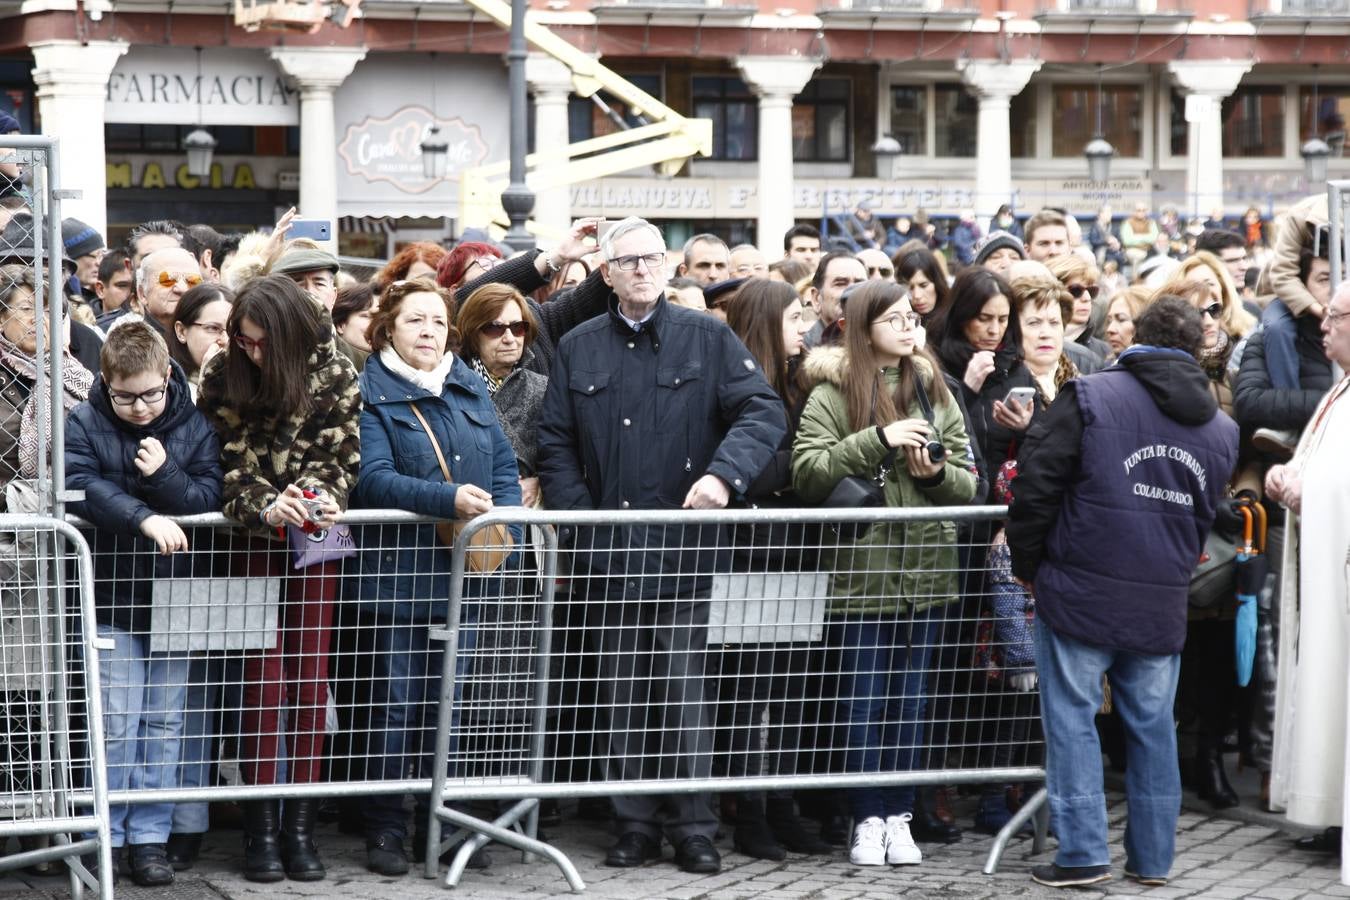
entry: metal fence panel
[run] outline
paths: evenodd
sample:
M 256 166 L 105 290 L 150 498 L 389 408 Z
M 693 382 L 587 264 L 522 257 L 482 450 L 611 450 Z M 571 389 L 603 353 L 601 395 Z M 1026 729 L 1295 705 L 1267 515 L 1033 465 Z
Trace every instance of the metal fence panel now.
M 581 881 L 562 853 L 532 838 L 539 799 L 786 790 L 977 783 L 1018 786 L 1043 780 L 1036 693 L 1011 687 L 1009 673 L 1028 674 L 1028 599 L 1010 585 L 1005 559 L 990 548 L 1002 508 L 932 510 L 775 510 L 571 513 L 503 508 L 470 524 L 460 542 L 497 523 L 512 526 L 515 555 L 491 576 L 471 571 L 475 550 L 443 548 L 429 519 L 395 511 L 353 510 L 346 515 L 358 555 L 297 570 L 291 545 L 242 532 L 217 514 L 182 518 L 191 550 L 165 558 L 146 539 L 89 528 L 99 635 L 123 646 L 129 633 L 150 635 L 119 655 L 148 667 L 157 662 L 166 684 L 183 688 L 182 714 L 153 739 L 176 738 L 177 773 L 131 786 L 131 772 L 144 758 L 135 741 L 110 746 L 108 769 L 112 804 L 174 803 L 174 832 L 205 831 L 207 800 L 334 795 L 374 829 L 383 818 L 402 822 L 405 795 L 418 798 L 417 837 L 429 847 L 427 875 L 447 858 L 453 882 L 475 848 L 490 839 L 552 858 L 577 889 Z M 876 737 L 863 760 L 848 723 L 866 705 Z M 854 596 L 869 615 L 841 615 L 841 598 Z M 891 601 L 897 597 L 933 607 L 919 616 Z M 488 815 L 470 804 L 504 803 Z M 850 515 L 866 535 L 849 537 Z M 442 822 L 459 827 L 442 842 Z
M 81 855 L 98 853 L 100 872 L 111 873 L 110 832 L 104 760 L 103 707 L 92 622 L 91 558 L 85 542 L 75 529 L 58 520 L 33 516 L 0 515 L 0 685 L 5 693 L 0 715 L 0 840 L 18 837 L 22 851 L 0 857 L 0 871 L 63 859 L 69 865 L 72 891 L 78 897 L 85 882 L 107 900 L 113 895 L 110 877 L 97 882 L 80 861 Z
M 7 494 L 5 509 L 12 513 L 53 512 L 55 497 L 52 486 L 63 482 L 63 461 L 59 452 L 53 455 L 50 447 L 63 447 L 62 418 L 50 419 L 52 387 L 61 385 L 62 353 L 50 353 L 53 334 L 63 334 L 62 321 L 69 316 L 69 302 L 65 297 L 57 145 L 53 139 L 40 136 L 5 136 L 0 155 L 0 291 L 9 315 L 32 324 L 19 340 L 0 353 L 0 484 Z
M 714 820 L 707 792 L 823 789 L 826 804 L 843 789 L 880 788 L 900 797 L 922 784 L 983 783 L 997 790 L 1043 780 L 1039 711 L 1030 641 L 1031 599 L 1012 580 L 1006 546 L 998 541 L 1000 508 L 963 510 L 664 512 L 583 513 L 501 510 L 472 523 L 457 548 L 439 686 L 440 724 L 427 837 L 427 875 L 435 875 L 437 857 L 463 837 L 446 879 L 455 883 L 473 851 L 491 837 L 532 853 L 550 850 L 529 839 L 532 804 L 523 801 L 490 820 L 465 806 L 471 799 L 612 796 L 620 819 L 642 820 L 658 802 L 672 804 L 682 820 Z M 544 537 L 525 546 L 518 563 L 489 578 L 466 568 L 469 535 L 497 523 L 531 527 Z M 582 885 L 570 863 L 549 852 L 575 890 Z M 461 829 L 440 843 L 440 821 Z

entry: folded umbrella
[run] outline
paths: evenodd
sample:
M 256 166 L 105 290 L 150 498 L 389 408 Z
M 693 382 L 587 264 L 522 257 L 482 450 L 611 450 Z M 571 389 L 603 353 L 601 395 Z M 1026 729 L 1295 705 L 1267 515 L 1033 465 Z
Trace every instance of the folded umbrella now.
M 1266 536 L 1266 520 L 1265 511 L 1261 504 L 1253 502 L 1239 507 L 1244 520 L 1243 542 L 1236 557 L 1237 611 L 1235 626 L 1235 646 L 1237 685 L 1246 686 L 1250 683 L 1257 642 L 1257 599 L 1267 578 L 1269 564 L 1265 554 Z

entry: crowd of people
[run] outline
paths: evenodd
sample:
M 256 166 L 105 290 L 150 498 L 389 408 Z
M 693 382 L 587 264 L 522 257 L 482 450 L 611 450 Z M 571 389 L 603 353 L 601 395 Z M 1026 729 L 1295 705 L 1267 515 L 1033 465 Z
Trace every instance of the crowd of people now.
M 846 249 L 829 245 L 811 224 L 792 227 L 779 247 L 732 246 L 705 232 L 671 253 L 659 228 L 641 219 L 580 220 L 553 249 L 514 254 L 488 240 L 409 245 L 367 281 L 355 280 L 321 244 L 287 236 L 293 210 L 271 232 L 227 237 L 204 225 L 146 221 L 116 250 L 79 220 L 61 223 L 68 281 L 47 295 L 63 303 L 67 487 L 85 492 L 69 511 L 93 523 L 99 634 L 116 649 L 99 656 L 112 788 L 202 785 L 212 750 L 191 749 L 192 720 L 217 706 L 187 686 L 212 682 L 202 660 L 151 651 L 147 610 L 151 581 L 172 574 L 190 539 L 171 517 L 220 510 L 249 536 L 233 573 L 282 583 L 275 642 L 243 656 L 239 759 L 245 784 L 322 782 L 331 655 L 349 629 L 368 630 L 372 771 L 389 781 L 429 771 L 440 667 L 426 625 L 444 617 L 449 553 L 430 524 L 354 535 L 356 555 L 295 568 L 277 548 L 288 528 L 335 528 L 348 508 L 395 508 L 460 523 L 502 505 L 597 510 L 827 505 L 850 477 L 879 485 L 881 504 L 911 509 L 1011 502 L 1010 521 L 954 529 L 940 522 L 873 527 L 823 546 L 816 566 L 830 574 L 825 620 L 847 773 L 921 769 L 937 655 L 965 642 L 950 630 L 986 616 L 998 631 L 1000 704 L 1041 711 L 1057 858 L 1033 877 L 1061 887 L 1110 878 L 1097 740 L 1127 772 L 1131 827 L 1125 873 L 1149 885 L 1167 880 L 1182 780 L 1218 809 L 1239 803 L 1224 771 L 1230 752 L 1264 774 L 1263 803 L 1296 808 L 1300 788 L 1270 781 L 1282 657 L 1268 628 L 1248 686 L 1235 679 L 1236 597 L 1204 606 L 1189 603 L 1191 576 L 1212 528 L 1232 543 L 1253 503 L 1268 505 L 1275 548 L 1304 485 L 1299 437 L 1331 387 L 1350 289 L 1331 290 L 1326 198 L 1309 198 L 1281 218 L 1268 249 L 1263 227 L 1226 228 L 1221 215 L 1193 230 L 1142 205 L 1118 224 L 1107 209 L 1088 226 L 1052 208 L 1020 221 L 1006 208 L 987 235 L 967 216 L 946 240 L 916 215 L 897 245 L 864 208 Z M 790 648 L 721 658 L 723 686 L 705 669 L 712 557 L 695 533 L 667 528 L 642 563 L 661 576 L 633 579 L 619 525 L 590 528 L 574 558 L 575 587 L 557 615 L 595 672 L 560 672 L 559 682 L 596 684 L 597 757 L 609 780 L 708 777 L 715 759 L 708 696 L 735 696 L 730 775 L 759 766 L 758 721 L 782 716 L 811 665 Z M 764 859 L 846 845 L 854 865 L 920 865 L 920 842 L 959 840 L 949 787 L 853 787 L 836 799 L 754 791 L 737 797 L 735 847 Z M 37 334 L 31 212 L 9 200 L 0 258 L 0 477 L 12 512 L 51 442 L 36 416 Z M 707 794 L 631 795 L 611 798 L 616 837 L 605 863 L 633 867 L 660 857 L 664 837 L 686 871 L 718 871 L 717 814 Z M 167 884 L 196 857 L 208 822 L 196 804 L 139 804 L 114 808 L 112 834 L 138 884 Z M 259 882 L 326 876 L 314 839 L 317 799 L 244 802 L 244 874 Z M 396 876 L 410 867 L 405 798 L 391 793 L 359 804 L 370 870 Z M 973 825 L 992 834 L 1007 824 L 1019 801 L 1008 785 L 985 785 Z M 504 552 L 466 579 L 466 596 L 481 597 L 521 556 Z M 777 767 L 808 752 L 794 723 L 781 723 Z M 1094 724 L 1105 677 L 1117 713 Z M 586 627 L 600 608 L 623 610 L 618 624 Z M 1300 821 L 1338 826 L 1326 801 Z M 670 732 L 688 736 L 672 752 L 650 744 Z M 526 535 L 512 527 L 496 539 L 518 549 Z

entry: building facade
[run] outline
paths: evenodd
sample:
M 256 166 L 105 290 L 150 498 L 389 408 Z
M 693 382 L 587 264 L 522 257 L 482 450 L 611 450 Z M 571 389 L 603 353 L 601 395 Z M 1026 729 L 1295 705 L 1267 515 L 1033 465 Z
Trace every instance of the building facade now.
M 1349 0 L 757 0 L 535 0 L 532 17 L 680 113 L 713 121 L 713 151 L 667 179 L 642 170 L 549 190 L 539 197 L 535 217 L 554 228 L 576 215 L 643 215 L 665 224 L 672 239 L 703 229 L 773 248 L 793 221 L 827 219 L 870 199 L 880 215 L 952 216 L 967 208 L 986 218 L 1005 202 L 1024 212 L 1054 204 L 1087 219 L 1105 202 L 1124 214 L 1137 200 L 1202 218 L 1221 208 L 1231 217 L 1254 205 L 1266 215 L 1319 186 L 1306 184 L 1300 146 L 1315 134 L 1332 146 L 1331 177 L 1350 177 L 1342 152 L 1350 101 Z M 68 212 L 113 231 L 155 216 L 250 228 L 296 201 L 303 216 L 339 220 L 346 247 L 379 254 L 400 240 L 448 235 L 476 222 L 456 222 L 458 171 L 507 158 L 506 33 L 459 0 L 366 0 L 349 28 L 327 21 L 315 34 L 243 31 L 224 2 L 28 0 L 0 6 L 0 107 L 15 111 L 24 125 L 62 138 L 63 173 L 84 195 Z M 566 68 L 539 55 L 530 61 L 533 147 L 556 147 L 637 123 L 618 100 L 577 97 Z M 209 177 L 188 175 L 180 139 L 200 124 L 220 141 Z M 433 121 L 450 144 L 449 177 L 435 182 L 423 177 L 418 146 Z M 1099 131 L 1116 149 L 1107 181 L 1090 181 L 1083 147 Z

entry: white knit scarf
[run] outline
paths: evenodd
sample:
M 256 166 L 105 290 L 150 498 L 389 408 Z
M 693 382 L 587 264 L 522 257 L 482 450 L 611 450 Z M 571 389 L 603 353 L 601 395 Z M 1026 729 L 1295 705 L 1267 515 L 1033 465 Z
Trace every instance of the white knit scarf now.
M 454 352 L 447 352 L 435 368 L 429 371 L 417 369 L 408 364 L 391 346 L 387 345 L 380 352 L 379 357 L 382 363 L 394 374 L 438 397 L 442 395 L 445 381 L 455 361 Z

